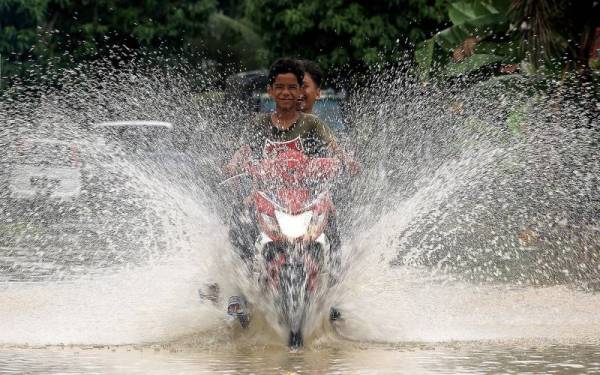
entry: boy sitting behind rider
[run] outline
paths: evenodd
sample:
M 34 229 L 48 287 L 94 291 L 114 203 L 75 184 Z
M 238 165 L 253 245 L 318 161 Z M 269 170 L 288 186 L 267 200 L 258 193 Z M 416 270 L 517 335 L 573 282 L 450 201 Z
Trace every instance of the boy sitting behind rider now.
M 303 85 L 303 93 L 298 103 L 298 110 L 308 114 L 312 114 L 315 101 L 320 98 L 321 92 L 322 72 L 318 65 L 314 62 L 309 60 L 297 60 L 304 72 Z

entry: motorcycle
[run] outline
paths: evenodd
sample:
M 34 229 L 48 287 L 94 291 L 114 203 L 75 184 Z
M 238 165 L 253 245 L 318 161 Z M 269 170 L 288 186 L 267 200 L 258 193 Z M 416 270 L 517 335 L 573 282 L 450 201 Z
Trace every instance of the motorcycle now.
M 318 305 L 339 265 L 338 255 L 332 248 L 332 242 L 337 241 L 337 231 L 332 228 L 335 210 L 330 191 L 332 184 L 341 171 L 341 163 L 335 158 L 309 158 L 302 151 L 300 141 L 268 144 L 265 150 L 265 158 L 255 163 L 248 163 L 245 169 L 252 182 L 252 189 L 248 200 L 253 217 L 259 230 L 254 245 L 253 269 L 263 296 L 272 303 L 281 326 L 289 331 L 288 345 L 294 349 L 303 345 L 303 331 L 310 308 Z M 242 327 L 248 327 L 250 314 L 244 306 L 240 311 L 228 312 L 238 318 Z

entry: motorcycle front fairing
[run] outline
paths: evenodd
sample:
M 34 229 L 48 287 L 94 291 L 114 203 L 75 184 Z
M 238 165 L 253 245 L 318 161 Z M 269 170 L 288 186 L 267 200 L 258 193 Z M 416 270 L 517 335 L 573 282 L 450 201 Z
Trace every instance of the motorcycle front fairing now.
M 260 289 L 267 301 L 272 301 L 281 326 L 289 328 L 289 346 L 296 347 L 301 345 L 307 314 L 318 306 L 327 289 L 326 275 L 331 264 L 331 240 L 328 236 L 327 228 L 334 212 L 334 208 L 330 192 L 331 183 L 337 175 L 339 162 L 333 159 L 322 158 L 310 159 L 298 150 L 284 150 L 271 159 L 265 159 L 247 166 L 247 171 L 253 182 L 253 190 L 249 199 L 259 231 L 254 244 L 255 254 L 253 269 L 260 282 Z
M 313 241 L 322 242 L 326 241 L 324 231 L 332 210 L 331 198 L 329 192 L 322 192 L 311 200 L 301 198 L 308 197 L 308 193 L 304 191 L 297 191 L 285 190 L 277 194 L 261 191 L 253 192 L 253 200 L 260 231 L 263 238 L 260 242 L 269 241 L 284 242 L 292 244 L 297 243 L 308 243 Z
M 254 178 L 256 188 L 251 196 L 261 234 L 256 243 L 259 252 L 267 242 L 273 241 L 278 243 L 297 244 L 307 244 L 315 241 L 327 247 L 329 241 L 324 232 L 334 208 L 329 190 L 333 178 L 339 169 L 339 163 L 336 159 L 325 158 L 309 159 L 302 153 L 291 151 L 278 154 L 276 158 L 262 160 L 260 164 L 250 169 L 250 173 Z

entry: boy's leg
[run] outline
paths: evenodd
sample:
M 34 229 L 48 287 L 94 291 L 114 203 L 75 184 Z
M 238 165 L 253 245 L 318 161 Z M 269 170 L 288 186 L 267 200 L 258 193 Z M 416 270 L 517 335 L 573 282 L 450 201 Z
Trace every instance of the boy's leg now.
M 233 208 L 232 216 L 230 221 L 229 238 L 235 250 L 245 263 L 251 262 L 254 256 L 254 244 L 258 235 L 257 226 L 252 213 L 242 204 Z

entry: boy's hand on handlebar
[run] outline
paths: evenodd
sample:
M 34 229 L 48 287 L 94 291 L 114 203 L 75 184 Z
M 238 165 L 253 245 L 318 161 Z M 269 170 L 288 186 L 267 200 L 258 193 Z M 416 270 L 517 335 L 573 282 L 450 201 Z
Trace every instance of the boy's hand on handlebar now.
M 223 173 L 230 177 L 236 174 L 248 161 L 251 155 L 251 150 L 249 146 L 242 146 L 233 156 L 230 162 L 223 167 Z
M 238 167 L 236 164 L 232 163 L 228 163 L 221 169 L 223 169 L 223 173 L 228 177 L 232 177 L 233 176 L 237 173 L 238 169 Z

